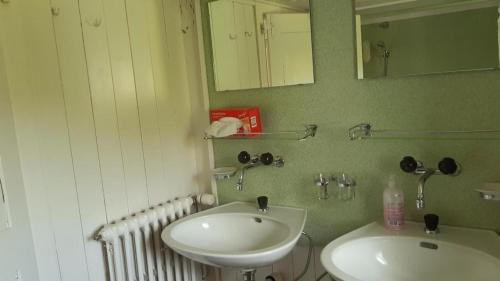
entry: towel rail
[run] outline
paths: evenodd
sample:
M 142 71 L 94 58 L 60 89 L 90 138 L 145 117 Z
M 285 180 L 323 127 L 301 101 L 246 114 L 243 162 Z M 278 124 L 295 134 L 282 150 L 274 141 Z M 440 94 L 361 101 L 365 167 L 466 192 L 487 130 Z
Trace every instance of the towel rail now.
M 469 130 L 423 130 L 419 131 L 417 130 L 413 131 L 407 130 L 388 130 L 374 129 L 372 125 L 368 123 L 363 123 L 350 128 L 348 134 L 350 140 L 380 139 L 500 139 L 500 129 Z

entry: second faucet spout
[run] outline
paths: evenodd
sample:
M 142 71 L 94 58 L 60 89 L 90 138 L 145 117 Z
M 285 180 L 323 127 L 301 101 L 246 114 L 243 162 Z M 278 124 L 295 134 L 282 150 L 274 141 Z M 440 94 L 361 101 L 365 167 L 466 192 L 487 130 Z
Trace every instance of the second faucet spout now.
M 263 163 L 259 162 L 261 161 L 255 160 L 250 163 L 244 166 L 240 169 L 240 175 L 238 179 L 238 181 L 236 185 L 236 189 L 239 191 L 242 191 L 243 189 L 245 172 L 246 170 L 260 166 Z
M 417 209 L 421 209 L 425 208 L 424 192 L 425 186 L 426 181 L 432 176 L 436 174 L 437 171 L 432 169 L 426 169 L 419 172 L 417 173 L 421 174 L 421 176 L 418 183 L 416 205 Z

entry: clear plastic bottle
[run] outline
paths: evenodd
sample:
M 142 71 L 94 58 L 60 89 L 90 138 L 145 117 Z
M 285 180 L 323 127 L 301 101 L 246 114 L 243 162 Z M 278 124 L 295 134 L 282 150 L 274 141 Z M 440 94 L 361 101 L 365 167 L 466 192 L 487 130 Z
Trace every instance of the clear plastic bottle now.
M 405 223 L 404 200 L 404 195 L 402 190 L 397 187 L 395 177 L 394 175 L 391 175 L 388 183 L 388 187 L 384 190 L 383 194 L 384 214 L 384 219 L 385 227 L 392 230 L 399 230 L 403 228 Z

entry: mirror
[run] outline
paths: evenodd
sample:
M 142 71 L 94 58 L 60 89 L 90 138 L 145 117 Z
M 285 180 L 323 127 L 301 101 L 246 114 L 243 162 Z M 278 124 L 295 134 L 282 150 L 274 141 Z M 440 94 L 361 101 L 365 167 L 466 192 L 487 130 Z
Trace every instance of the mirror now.
M 353 0 L 355 7 L 358 79 L 372 78 L 395 77 L 442 73 L 499 69 L 499 9 L 500 1 L 496 0 Z
M 271 87 L 314 83 L 309 0 L 219 0 L 209 2 L 210 27 L 215 85 L 217 91 L 222 91 Z

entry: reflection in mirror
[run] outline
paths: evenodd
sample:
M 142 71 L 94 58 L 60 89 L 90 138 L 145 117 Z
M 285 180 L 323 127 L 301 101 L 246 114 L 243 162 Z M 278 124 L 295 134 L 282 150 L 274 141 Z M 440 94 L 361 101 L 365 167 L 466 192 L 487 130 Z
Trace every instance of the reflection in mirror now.
M 499 69 L 499 28 L 500 24 L 499 15 L 500 0 L 354 0 L 356 17 L 357 61 L 358 79 L 370 78 L 393 77 L 440 73 L 495 69 Z
M 214 75 L 216 90 L 221 91 L 257 88 L 314 83 L 309 0 L 217 0 L 209 3 L 210 22 Z

